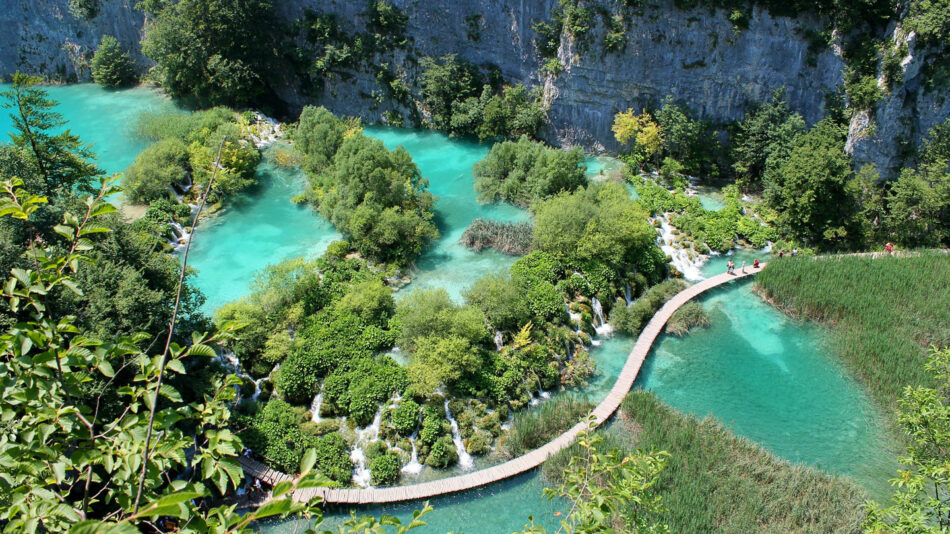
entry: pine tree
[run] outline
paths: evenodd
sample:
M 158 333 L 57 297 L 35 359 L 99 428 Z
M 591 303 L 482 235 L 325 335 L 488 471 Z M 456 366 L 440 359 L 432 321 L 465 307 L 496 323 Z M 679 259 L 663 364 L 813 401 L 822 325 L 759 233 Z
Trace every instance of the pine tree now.
M 104 35 L 92 59 L 92 76 L 94 81 L 102 87 L 113 88 L 130 85 L 135 82 L 135 75 L 134 64 L 128 52 L 124 51 L 116 38 L 110 35 Z

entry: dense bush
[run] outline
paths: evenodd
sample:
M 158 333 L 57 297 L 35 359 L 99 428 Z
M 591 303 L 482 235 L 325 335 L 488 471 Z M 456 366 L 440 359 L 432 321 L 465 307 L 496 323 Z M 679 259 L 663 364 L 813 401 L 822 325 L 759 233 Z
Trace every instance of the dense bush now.
M 375 457 L 371 460 L 369 466 L 371 473 L 371 480 L 373 485 L 393 485 L 397 483 L 400 477 L 401 462 L 398 455 L 391 453 L 386 453 Z
M 275 48 L 271 30 L 278 26 L 273 16 L 273 4 L 268 0 L 181 0 L 176 2 L 153 2 L 148 6 L 156 10 L 149 19 L 142 45 L 142 52 L 157 64 L 152 74 L 172 96 L 189 100 L 200 106 L 224 104 L 229 105 L 246 105 L 263 93 L 270 68 L 275 59 L 270 55 Z
M 476 218 L 466 229 L 459 240 L 461 244 L 478 252 L 486 248 L 492 248 L 505 254 L 519 256 L 526 254 L 532 250 L 532 225 L 528 223 L 519 223 L 503 222 L 490 219 Z
M 314 445 L 317 454 L 316 467 L 319 471 L 332 480 L 342 484 L 348 484 L 351 479 L 353 466 L 346 443 L 341 434 L 337 432 L 332 432 L 319 438 Z
M 258 454 L 267 459 L 270 465 L 287 473 L 294 473 L 298 471 L 303 454 L 307 449 L 318 446 L 321 438 L 301 432 L 300 426 L 304 418 L 303 414 L 279 399 L 273 399 L 263 406 L 258 413 L 246 421 L 247 427 L 239 433 L 244 443 Z M 325 475 L 332 476 L 331 472 Z
M 188 178 L 190 166 L 187 146 L 177 138 L 166 138 L 150 146 L 140 153 L 125 174 L 123 182 L 124 189 L 130 201 L 134 203 L 147 204 L 160 199 L 167 199 L 173 195 L 173 187 L 183 185 Z
M 494 328 L 500 330 L 517 331 L 532 318 L 531 311 L 522 295 L 518 284 L 507 274 L 489 274 L 476 281 L 464 294 L 466 301 L 481 310 Z
M 655 244 L 655 232 L 646 220 L 646 214 L 635 201 L 630 199 L 628 191 L 621 185 L 614 183 L 595 184 L 571 194 L 562 194 L 535 206 L 534 240 L 536 248 L 547 253 L 566 266 L 577 268 L 592 276 L 602 265 L 604 282 L 609 284 L 623 272 L 640 272 L 654 284 L 666 276 L 666 258 Z M 601 290 L 608 288 L 602 284 Z
M 392 411 L 392 422 L 393 426 L 398 433 L 403 436 L 410 436 L 415 430 L 419 422 L 420 405 L 411 399 L 403 399 L 396 409 Z
M 482 140 L 505 138 L 515 138 L 522 135 L 535 136 L 546 120 L 539 93 L 529 93 L 523 85 L 507 86 L 498 92 L 496 84 L 486 83 L 478 68 L 453 54 L 436 59 L 426 57 L 421 60 L 423 71 L 419 79 L 423 112 L 435 128 L 460 135 L 477 137 Z
M 583 153 L 578 149 L 566 151 L 548 147 L 541 143 L 532 141 L 522 136 L 518 141 L 507 141 L 494 145 L 486 157 L 474 165 L 475 187 L 480 202 L 493 202 L 501 200 L 524 206 L 543 200 L 564 191 L 571 192 L 587 184 Z
M 363 256 L 373 260 L 407 265 L 439 234 L 432 220 L 434 197 L 427 190 L 428 183 L 403 147 L 388 151 L 380 141 L 355 133 L 338 144 L 335 140 L 342 127 L 338 119 L 320 111 L 305 109 L 295 131 L 296 149 L 302 154 L 311 184 L 306 198 L 347 237 L 348 243 Z
M 402 348 L 409 350 L 414 348 L 416 339 L 431 336 L 458 336 L 466 339 L 476 345 L 488 342 L 490 336 L 486 326 L 485 315 L 475 306 L 460 306 L 454 303 L 446 291 L 440 288 L 413 291 L 399 301 L 394 321 L 399 327 L 399 336 L 396 343 Z
M 685 287 L 683 280 L 671 279 L 654 286 L 628 306 L 615 306 L 610 312 L 610 323 L 617 331 L 633 335 L 637 335 L 646 325 L 657 311 L 671 298 Z
M 135 66 L 128 52 L 123 50 L 118 41 L 110 35 L 103 35 L 99 45 L 96 50 L 91 61 L 91 74 L 94 81 L 102 87 L 113 88 L 129 85 L 135 82 Z

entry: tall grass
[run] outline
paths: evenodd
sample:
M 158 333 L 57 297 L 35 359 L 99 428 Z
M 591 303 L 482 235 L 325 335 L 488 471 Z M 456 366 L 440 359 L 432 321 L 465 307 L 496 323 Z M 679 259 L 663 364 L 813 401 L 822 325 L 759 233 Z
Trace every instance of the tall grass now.
M 635 450 L 665 450 L 671 453 L 670 464 L 661 474 L 656 488 L 667 511 L 649 519 L 666 524 L 676 533 L 829 532 L 841 533 L 860 532 L 865 513 L 860 505 L 869 497 L 851 479 L 829 475 L 807 466 L 795 465 L 775 456 L 756 444 L 736 436 L 712 418 L 701 419 L 683 414 L 663 404 L 651 393 L 637 391 L 629 393 L 622 406 L 622 417 L 604 434 L 607 438 L 603 448 L 616 447 L 631 453 Z M 580 451 L 569 449 L 558 454 L 544 465 L 544 473 L 555 483 L 567 464 L 568 459 Z
M 505 440 L 504 447 L 505 453 L 511 457 L 515 457 L 537 448 L 545 444 L 583 420 L 594 407 L 593 403 L 570 396 L 559 396 L 549 401 L 544 402 L 536 409 L 519 412 L 514 416 L 512 428 Z
M 924 369 L 928 345 L 947 346 L 950 342 L 950 255 L 933 252 L 926 252 L 916 256 L 888 257 L 790 258 L 772 262 L 757 278 L 759 291 L 776 304 L 794 314 L 832 326 L 834 349 L 859 378 L 865 382 L 876 402 L 892 414 L 904 386 L 924 384 L 931 380 Z
M 477 217 L 464 232 L 459 242 L 467 247 L 479 252 L 485 248 L 493 248 L 506 255 L 525 255 L 532 251 L 532 224 L 523 222 L 505 222 Z

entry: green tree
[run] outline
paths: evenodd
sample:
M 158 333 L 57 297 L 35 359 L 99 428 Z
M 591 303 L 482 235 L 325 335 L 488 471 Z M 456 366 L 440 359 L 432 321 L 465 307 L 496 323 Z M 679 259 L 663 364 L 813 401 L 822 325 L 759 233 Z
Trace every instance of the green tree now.
M 128 52 L 123 50 L 117 39 L 110 35 L 103 35 L 91 62 L 91 72 L 93 80 L 102 87 L 113 88 L 130 85 L 135 82 L 135 66 Z
M 765 103 L 758 107 L 739 123 L 732 149 L 733 167 L 737 174 L 737 184 L 745 191 L 759 191 L 762 187 L 762 180 L 770 165 L 774 166 L 787 156 L 794 139 L 804 131 L 806 126 L 802 117 L 789 109 L 784 89 L 777 89 L 772 94 L 771 102 Z
M 419 396 L 431 395 L 441 386 L 451 387 L 463 377 L 477 374 L 485 363 L 480 351 L 465 338 L 454 336 L 416 338 L 415 344 L 416 348 L 412 356 L 409 372 L 410 391 Z
M 559 497 L 567 499 L 572 504 L 558 531 L 568 534 L 609 534 L 617 531 L 617 525 L 622 523 L 622 531 L 633 533 L 662 533 L 670 531 L 666 525 L 646 520 L 664 511 L 662 500 L 655 489 L 660 474 L 668 464 L 669 453 L 663 451 L 624 456 L 620 450 L 599 451 L 604 438 L 593 431 L 593 416 L 589 417 L 587 430 L 577 438 L 582 450 L 582 455 L 572 457 L 563 476 L 563 481 L 558 488 L 546 488 L 543 493 L 549 498 Z M 522 534 L 545 534 L 545 528 L 529 524 L 524 529 Z
M 16 73 L 12 76 L 12 88 L 0 94 L 6 100 L 2 107 L 13 110 L 11 116 L 15 133 L 10 135 L 14 145 L 24 150 L 39 173 L 39 190 L 32 192 L 52 198 L 76 191 L 88 193 L 94 190 L 94 178 L 102 173 L 91 160 L 95 157 L 88 145 L 82 144 L 79 138 L 67 129 L 57 134 L 52 133 L 66 124 L 60 113 L 51 111 L 57 102 L 49 99 L 47 91 L 37 86 L 42 80 L 37 77 Z
M 476 97 L 481 86 L 481 77 L 475 66 L 459 58 L 454 53 L 442 57 L 437 60 L 427 57 L 420 60 L 423 71 L 420 77 L 423 104 L 436 128 L 447 130 L 451 127 L 453 102 L 462 101 L 470 97 Z
M 844 152 L 845 128 L 830 119 L 824 119 L 806 133 L 793 140 L 787 159 L 765 177 L 765 197 L 768 205 L 778 213 L 777 221 L 780 228 L 793 238 L 824 249 L 847 248 L 862 244 L 863 238 L 856 217 L 859 210 L 852 181 L 853 175 L 850 157 Z
M 907 386 L 899 403 L 898 423 L 910 439 L 906 455 L 898 459 L 907 469 L 898 471 L 898 476 L 891 481 L 896 488 L 892 506 L 884 508 L 872 501 L 868 504 L 869 512 L 865 527 L 867 533 L 931 533 L 936 534 L 950 531 L 950 400 L 950 348 L 938 349 L 934 346 L 926 366 L 933 378 L 935 386 Z
M 612 127 L 615 138 L 620 145 L 625 146 L 629 145 L 631 141 L 634 141 L 632 152 L 639 162 L 647 161 L 657 155 L 663 143 L 664 135 L 661 127 L 653 118 L 651 114 L 645 111 L 638 115 L 631 108 L 625 111 L 616 113 Z
M 507 274 L 489 274 L 477 280 L 464 294 L 466 301 L 481 310 L 494 328 L 498 330 L 517 331 L 532 318 L 528 305 L 515 281 Z
M 656 121 L 662 133 L 662 149 L 665 156 L 671 157 L 684 165 L 685 172 L 694 175 L 698 175 L 711 164 L 717 142 L 714 136 L 707 134 L 707 125 L 701 121 L 690 117 L 688 111 L 677 105 L 673 100 L 671 96 L 667 96 L 660 110 L 655 113 Z
M 141 204 L 147 204 L 153 201 L 172 196 L 174 186 L 179 186 L 185 183 L 188 178 L 190 170 L 188 148 L 181 140 L 174 138 L 166 138 L 150 146 L 138 155 L 133 163 L 126 172 L 123 181 L 125 191 L 130 201 Z
M 149 21 L 142 44 L 142 52 L 155 62 L 154 76 L 172 96 L 192 101 L 201 106 L 221 104 L 242 105 L 248 104 L 263 93 L 270 68 L 275 59 L 271 54 L 275 47 L 271 31 L 278 26 L 273 16 L 273 4 L 268 0 L 181 0 L 160 5 L 150 5 L 150 9 L 159 9 Z
M 170 342 L 166 354 L 151 358 L 139 347 L 150 339 L 149 334 L 99 339 L 81 335 L 72 317 L 50 315 L 45 303 L 50 292 L 62 287 L 80 294 L 81 290 L 72 277 L 90 262 L 88 236 L 103 232 L 94 221 L 116 209 L 102 200 L 116 191 L 110 183 L 104 183 L 97 196 L 88 198 L 83 216 L 67 215 L 57 231 L 65 243 L 65 254 L 33 245 L 34 268 L 14 270 L 1 295 L 13 312 L 26 312 L 30 318 L 0 335 L 0 366 L 7 379 L 0 385 L 2 397 L 22 401 L 4 403 L 0 411 L 6 426 L 0 449 L 4 467 L 0 483 L 4 497 L 0 502 L 0 514 L 8 530 L 31 532 L 135 532 L 157 516 L 176 517 L 198 531 L 246 532 L 252 520 L 295 513 L 313 516 L 317 509 L 284 498 L 291 489 L 317 486 L 324 479 L 311 476 L 313 456 L 303 459 L 304 478 L 274 489 L 280 503 L 242 517 L 226 506 L 202 510 L 202 500 L 238 487 L 244 477 L 236 458 L 242 443 L 225 428 L 237 378 L 218 379 L 205 397 L 191 403 L 183 402 L 181 393 L 162 378 L 165 373 L 185 374 L 185 362 L 215 356 L 211 345 L 234 334 L 232 327 L 212 336 L 196 334 L 187 348 Z M 0 215 L 26 221 L 46 199 L 22 190 L 20 179 L 4 182 Z M 94 376 L 108 383 L 127 370 L 134 375 L 118 393 L 127 407 L 113 416 L 99 410 L 102 390 L 89 395 L 84 389 Z M 141 438 L 147 433 L 153 437 L 152 443 Z M 154 405 L 154 419 L 148 416 Z
M 501 199 L 524 207 L 565 191 L 570 192 L 587 185 L 582 151 L 578 149 L 567 151 L 549 147 L 522 136 L 518 141 L 506 141 L 494 145 L 488 154 L 473 167 L 475 186 L 480 202 L 494 202 Z

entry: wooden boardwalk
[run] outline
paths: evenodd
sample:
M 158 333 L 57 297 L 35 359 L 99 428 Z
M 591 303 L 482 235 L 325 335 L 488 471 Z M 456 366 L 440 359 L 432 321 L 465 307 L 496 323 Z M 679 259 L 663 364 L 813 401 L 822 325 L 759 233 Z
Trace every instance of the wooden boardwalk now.
M 570 446 L 581 432 L 588 428 L 586 422 L 580 422 L 563 434 L 539 448 L 501 464 L 484 469 L 444 479 L 404 486 L 373 488 L 317 488 L 298 490 L 293 494 L 296 500 L 305 502 L 318 497 L 329 503 L 360 504 L 387 503 L 430 498 L 435 496 L 472 489 L 521 474 L 537 467 L 554 454 Z M 690 300 L 710 289 L 759 272 L 768 264 L 763 263 L 758 270 L 746 266 L 746 273 L 721 274 L 692 285 L 675 295 L 656 313 L 640 335 L 612 389 L 606 397 L 593 411 L 597 426 L 606 421 L 617 411 L 625 397 L 632 387 L 653 344 L 674 312 Z M 242 456 L 240 460 L 246 474 L 259 479 L 272 485 L 281 481 L 292 480 L 291 476 L 274 470 L 250 458 Z

